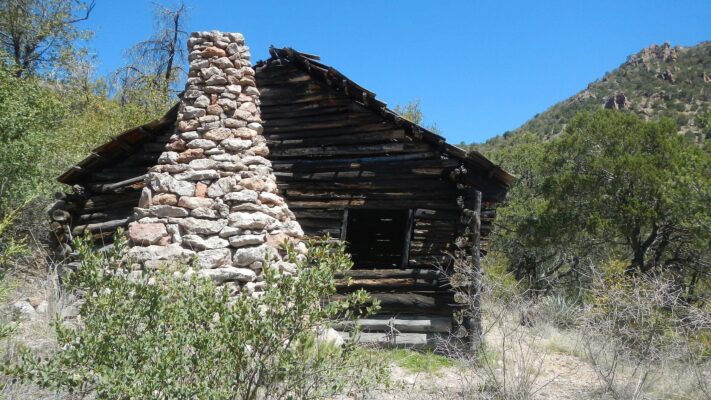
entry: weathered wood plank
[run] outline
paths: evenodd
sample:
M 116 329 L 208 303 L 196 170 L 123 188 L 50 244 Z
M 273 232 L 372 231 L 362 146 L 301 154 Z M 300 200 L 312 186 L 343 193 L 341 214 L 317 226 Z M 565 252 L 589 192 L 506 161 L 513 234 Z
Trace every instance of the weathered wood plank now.
M 287 148 L 314 146 L 345 145 L 352 144 L 384 143 L 398 141 L 412 141 L 405 134 L 404 130 L 383 130 L 383 131 L 359 133 L 355 135 L 335 136 L 295 138 L 281 139 L 280 140 L 268 139 L 267 144 L 270 148 L 281 150 Z
M 298 208 L 327 209 L 360 208 L 383 209 L 398 209 L 407 208 L 430 207 L 444 209 L 457 209 L 457 204 L 451 201 L 408 200 L 410 199 L 400 200 L 391 200 L 379 199 L 375 200 L 361 199 L 353 199 L 351 200 L 336 200 L 314 201 L 301 201 L 297 200 L 291 201 L 288 203 Z
M 390 131 L 397 128 L 390 124 L 382 122 L 375 122 L 373 123 L 318 129 L 313 128 L 306 131 L 295 131 L 291 132 L 285 131 L 280 132 L 266 131 L 264 133 L 265 138 L 271 141 L 293 139 L 299 139 L 317 137 L 334 137 L 350 135 L 359 135 L 368 132 Z
M 444 293 L 428 295 L 409 293 L 391 293 L 371 292 L 371 297 L 379 301 L 382 313 L 404 313 L 429 314 L 451 316 L 452 311 L 449 305 L 453 303 L 453 295 L 450 293 Z M 331 298 L 338 299 L 342 299 L 344 295 L 336 295 Z
M 432 149 L 429 145 L 421 143 L 381 143 L 383 144 L 362 145 L 326 146 L 285 148 L 281 147 L 275 147 L 271 152 L 272 157 L 281 159 L 298 157 L 310 159 L 319 158 L 332 158 L 338 156 L 357 156 L 368 155 L 391 154 L 422 153 Z
M 122 227 L 126 225 L 130 219 L 129 217 L 121 219 L 83 225 L 78 225 L 72 228 L 72 233 L 75 237 L 83 234 L 87 232 L 93 233 L 98 232 L 110 231 L 111 232 L 115 231 L 118 227 Z
M 441 279 L 443 276 L 440 271 L 432 269 L 374 269 L 370 270 L 350 270 L 341 275 L 342 274 L 337 275 L 337 279 L 346 276 L 356 278 L 365 279 L 369 278 L 373 279 L 382 278 L 417 278 L 433 280 Z
M 349 169 L 357 169 L 367 165 L 375 165 L 379 164 L 384 167 L 389 164 L 408 161 L 420 160 L 441 160 L 440 156 L 437 152 L 427 151 L 408 154 L 360 157 L 353 157 L 341 158 L 330 160 L 310 160 L 306 159 L 296 160 L 284 160 L 277 157 L 271 157 L 276 171 L 280 165 L 282 168 L 295 169 L 307 167 L 330 168 L 347 165 Z M 435 164 L 419 165 L 407 165 L 406 168 L 415 168 L 440 167 L 448 164 L 441 161 Z
M 372 332 L 376 331 L 385 332 L 389 332 L 394 331 L 404 333 L 433 333 L 437 332 L 444 333 L 450 332 L 452 325 L 452 318 L 440 316 L 404 315 L 375 315 L 367 318 L 336 324 L 333 328 L 340 331 L 351 332 L 357 328 L 364 332 Z
M 436 333 L 404 333 L 391 335 L 386 333 L 366 332 L 360 332 L 357 337 L 359 343 L 363 344 L 386 347 L 407 348 L 414 348 L 419 349 L 432 348 L 436 346 L 439 340 L 443 340 L 443 335 Z M 341 335 L 346 338 L 350 337 L 348 332 L 342 332 Z

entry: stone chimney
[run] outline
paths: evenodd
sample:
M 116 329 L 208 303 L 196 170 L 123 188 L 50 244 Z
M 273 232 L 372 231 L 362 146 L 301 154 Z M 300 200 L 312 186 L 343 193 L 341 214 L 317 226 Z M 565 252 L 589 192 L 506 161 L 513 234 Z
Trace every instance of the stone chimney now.
M 283 261 L 282 243 L 286 240 L 294 241 L 300 251 L 305 251 L 303 244 L 298 242 L 304 232 L 279 194 L 270 162 L 265 157 L 269 152 L 263 135 L 259 109 L 260 101 L 250 60 L 250 53 L 240 33 L 192 32 L 188 41 L 190 68 L 186 88 L 181 100 L 175 130 L 157 164 L 149 170 L 138 207 L 134 211 L 134 222 L 129 225 L 128 236 L 133 246 L 128 256 L 145 268 L 154 268 L 171 262 L 195 259 L 201 274 L 211 277 L 218 283 L 229 283 L 238 290 L 244 287 L 252 293 L 258 290 L 265 259 L 286 273 L 293 271 L 294 266 Z

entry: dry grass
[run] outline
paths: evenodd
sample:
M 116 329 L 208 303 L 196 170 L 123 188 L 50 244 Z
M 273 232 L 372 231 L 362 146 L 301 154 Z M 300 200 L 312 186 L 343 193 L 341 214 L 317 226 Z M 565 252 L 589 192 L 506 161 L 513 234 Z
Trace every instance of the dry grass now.
M 65 315 L 67 311 L 71 312 L 71 298 L 67 299 L 61 292 L 58 278 L 55 269 L 48 266 L 47 259 L 42 252 L 36 252 L 32 257 L 24 259 L 22 264 L 23 268 L 16 271 L 8 277 L 12 290 L 5 304 L 0 304 L 0 319 L 11 323 L 15 328 L 13 335 L 7 339 L 0 342 L 0 362 L 7 363 L 14 363 L 18 361 L 22 351 L 27 350 L 39 355 L 49 354 L 57 350 L 57 346 L 53 325 L 57 316 Z M 54 391 L 42 389 L 34 385 L 13 383 L 10 379 L 0 377 L 0 399 L 70 399 L 74 397 L 63 394 L 58 394 Z M 28 301 L 46 304 L 46 311 L 36 313 L 30 316 L 21 314 L 13 305 L 18 301 Z
M 532 306 L 522 296 L 493 295 L 485 297 L 485 346 L 477 357 L 452 359 L 428 353 L 417 353 L 407 350 L 383 351 L 383 356 L 391 360 L 395 383 L 390 390 L 384 390 L 368 398 L 387 399 L 610 399 L 618 398 L 710 400 L 711 365 L 684 354 L 689 348 L 677 347 L 677 355 L 664 358 L 662 353 L 652 361 L 639 362 L 621 355 L 624 349 L 591 329 L 578 326 L 565 329 L 550 317 L 559 313 L 537 313 L 533 326 L 521 325 L 521 314 Z M 56 316 L 71 311 L 72 297 L 67 298 L 61 293 L 56 273 L 38 256 L 32 265 L 13 277 L 16 284 L 7 303 L 0 306 L 0 318 L 13 321 L 18 327 L 10 339 L 0 343 L 0 362 L 14 362 L 23 348 L 39 354 L 47 354 L 57 349 L 52 324 Z M 6 380 L 0 380 L 0 399 L 72 399 L 71 395 L 59 394 L 30 385 L 13 384 Z M 47 312 L 30 319 L 21 317 L 12 307 L 13 302 L 30 298 L 47 302 Z M 610 389 L 608 380 L 601 376 L 614 365 L 614 387 Z

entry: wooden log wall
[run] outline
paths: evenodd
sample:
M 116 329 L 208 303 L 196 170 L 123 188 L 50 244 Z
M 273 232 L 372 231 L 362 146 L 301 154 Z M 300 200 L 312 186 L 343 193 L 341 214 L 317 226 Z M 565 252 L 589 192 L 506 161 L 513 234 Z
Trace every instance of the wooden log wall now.
M 454 242 L 461 233 L 461 211 L 456 199 L 462 194 L 450 172 L 462 166 L 462 161 L 446 155 L 431 144 L 420 139 L 405 126 L 398 126 L 285 60 L 272 60 L 257 67 L 257 83 L 261 93 L 261 110 L 270 153 L 279 188 L 307 235 L 320 236 L 325 234 L 343 239 L 347 236 L 341 230 L 347 217 L 344 212 L 348 209 L 412 210 L 412 224 L 409 239 L 407 264 L 396 270 L 390 266 L 367 270 L 355 269 L 350 272 L 350 286 L 343 281 L 338 290 L 344 293 L 363 287 L 381 302 L 381 314 L 393 316 L 414 315 L 421 319 L 451 318 L 454 298 L 447 276 L 452 264 L 451 258 Z M 489 211 L 483 222 L 483 235 L 488 232 L 494 212 Z M 493 203 L 498 194 L 485 192 L 485 202 Z M 442 326 L 441 319 L 437 319 L 437 328 Z
M 90 234 L 95 244 L 99 248 L 113 243 L 113 236 L 118 228 L 126 229 L 132 217 L 133 208 L 137 206 L 144 183 L 143 179 L 149 168 L 156 164 L 173 129 L 171 125 L 162 127 L 159 131 L 151 132 L 152 138 L 137 146 L 131 148 L 128 155 L 106 165 L 105 167 L 87 174 L 81 181 L 73 187 L 73 193 L 66 195 L 59 195 L 60 199 L 55 205 L 50 213 L 54 232 L 60 248 L 60 255 L 67 256 L 71 251 L 69 244 L 73 238 Z

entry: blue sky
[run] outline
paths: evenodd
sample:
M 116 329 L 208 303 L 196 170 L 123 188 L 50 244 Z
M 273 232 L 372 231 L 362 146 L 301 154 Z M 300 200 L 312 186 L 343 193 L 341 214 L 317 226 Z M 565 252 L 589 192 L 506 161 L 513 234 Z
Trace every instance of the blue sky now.
M 190 12 L 188 31 L 217 29 L 244 33 L 254 61 L 266 58 L 269 45 L 293 47 L 298 50 L 322 56 L 322 60 L 377 94 L 379 99 L 393 106 L 419 98 L 428 125 L 435 122 L 450 142 L 479 142 L 517 127 L 537 113 L 583 89 L 587 84 L 620 65 L 628 56 L 653 43 L 669 42 L 675 45 L 689 46 L 711 39 L 711 0 L 658 0 L 448 1 L 289 1 L 185 0 Z M 84 25 L 96 32 L 89 45 L 98 57 L 98 74 L 107 74 L 122 65 L 124 51 L 135 43 L 148 37 L 152 28 L 152 2 L 144 0 L 99 1 L 90 20 Z M 163 0 L 162 4 L 174 4 L 173 0 Z

